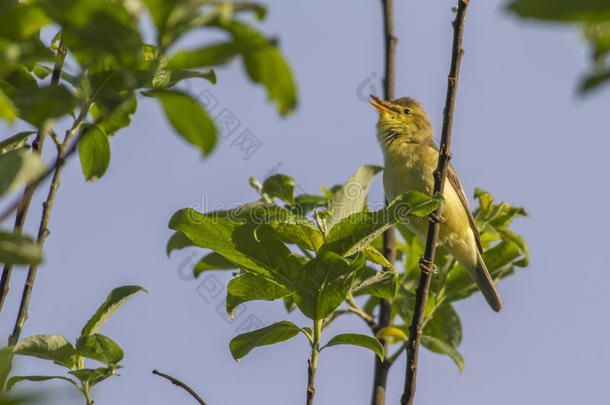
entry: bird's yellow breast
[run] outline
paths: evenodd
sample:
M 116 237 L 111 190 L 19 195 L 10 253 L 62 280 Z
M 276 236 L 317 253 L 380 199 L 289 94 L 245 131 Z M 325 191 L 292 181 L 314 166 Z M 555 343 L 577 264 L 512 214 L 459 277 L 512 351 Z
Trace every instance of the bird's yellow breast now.
M 410 191 L 418 191 L 432 196 L 434 187 L 434 178 L 433 174 L 438 162 L 438 152 L 430 146 L 415 143 L 397 142 L 390 145 L 384 150 L 385 160 L 385 167 L 383 178 L 386 197 L 388 201 L 393 201 L 398 195 Z M 474 238 L 465 209 L 456 191 L 450 183 L 446 182 L 443 193 L 444 201 L 441 207 L 441 215 L 446 219 L 440 228 L 440 242 L 453 252 L 454 256 L 467 262 L 476 261 L 476 250 Z M 427 233 L 428 221 L 424 218 L 410 217 L 407 226 L 424 240 Z

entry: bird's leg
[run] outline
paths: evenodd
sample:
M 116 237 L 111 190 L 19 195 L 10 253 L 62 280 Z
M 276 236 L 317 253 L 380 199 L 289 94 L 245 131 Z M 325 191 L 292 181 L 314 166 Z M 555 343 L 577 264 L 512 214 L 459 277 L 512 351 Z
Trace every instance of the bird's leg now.
M 423 257 L 421 257 L 419 261 L 419 263 L 421 270 L 429 274 L 436 274 L 437 272 L 437 267 L 435 264 Z
M 433 212 L 429 214 L 429 218 L 431 222 L 436 223 L 442 223 L 446 222 L 446 220 L 442 215 L 435 213 L 437 212 Z

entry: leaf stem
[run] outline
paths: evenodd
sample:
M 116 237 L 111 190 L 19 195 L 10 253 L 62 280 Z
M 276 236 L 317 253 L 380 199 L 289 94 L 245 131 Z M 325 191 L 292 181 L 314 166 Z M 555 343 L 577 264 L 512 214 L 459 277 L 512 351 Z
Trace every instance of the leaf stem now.
M 394 33 L 393 0 L 382 0 L 385 51 L 384 78 L 383 82 L 384 88 L 384 100 L 390 100 L 394 99 L 395 76 L 395 51 L 397 39 Z M 387 378 L 388 372 L 391 365 L 387 360 L 382 360 L 377 356 L 375 356 L 374 383 L 371 402 L 372 405 L 385 405 Z M 388 261 L 393 264 L 396 258 L 395 233 L 395 227 L 391 227 L 383 233 L 383 254 Z M 379 319 L 376 327 L 379 329 L 390 326 L 391 322 L 391 309 L 392 305 L 391 300 L 384 299 L 380 299 Z M 387 339 L 381 338 L 380 340 L 384 349 L 384 359 L 387 359 L 389 346 Z M 393 270 L 384 268 L 384 272 Z
M 401 405 L 412 405 L 416 388 L 417 362 L 424 317 L 425 306 L 433 270 L 435 253 L 438 240 L 440 224 L 436 221 L 429 221 L 425 252 L 420 262 L 421 273 L 416 293 L 415 306 L 406 347 L 407 359 L 407 366 L 404 389 L 401 399 Z M 438 165 L 434 173 L 435 182 L 434 187 L 434 193 L 443 193 L 447 170 L 451 156 L 450 152 L 451 132 L 461 58 L 463 54 L 462 42 L 464 23 L 469 0 L 458 0 L 457 12 L 453 25 L 454 30 L 451 61 L 445 105 L 443 117 L 443 122 L 439 152 Z M 440 216 L 441 204 L 434 213 Z
M 173 384 L 183 389 L 189 393 L 200 405 L 206 405 L 203 399 L 192 389 L 187 385 L 181 381 L 171 376 L 161 372 L 157 370 L 153 370 L 152 373 L 167 379 Z
M 315 320 L 313 324 L 313 339 L 311 355 L 310 359 L 308 361 L 308 374 L 307 397 L 306 405 L 312 405 L 315 392 L 314 382 L 317 369 L 317 362 L 318 356 L 320 349 L 320 340 L 322 328 L 322 320 Z
M 17 211 L 13 229 L 13 233 L 19 234 L 22 232 L 34 192 L 39 183 L 37 184 L 29 184 L 26 186 L 22 196 L 17 202 L 16 207 Z M 8 294 L 13 265 L 7 263 L 4 266 L 0 282 L 0 313 L 2 310 L 4 302 Z M 60 41 L 57 53 L 55 58 L 55 62 L 50 84 L 52 86 L 57 85 L 59 80 L 66 54 L 66 50 Z M 36 154 L 40 157 L 44 144 L 46 131 L 39 129 L 35 138 L 32 144 L 32 153 Z M 6 219 L 3 216 L 2 220 Z

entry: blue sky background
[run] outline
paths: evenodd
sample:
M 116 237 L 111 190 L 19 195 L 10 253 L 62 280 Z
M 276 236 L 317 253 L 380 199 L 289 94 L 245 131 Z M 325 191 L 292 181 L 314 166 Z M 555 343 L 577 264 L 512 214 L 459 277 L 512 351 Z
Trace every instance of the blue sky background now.
M 188 249 L 166 258 L 167 222 L 174 211 L 184 207 L 247 202 L 257 198 L 247 179 L 278 171 L 292 176 L 306 193 L 344 181 L 361 164 L 383 164 L 375 136 L 376 112 L 361 98 L 370 92 L 381 94 L 382 56 L 381 2 L 372 0 L 267 1 L 270 11 L 262 30 L 277 37 L 299 84 L 300 108 L 289 119 L 279 119 L 261 88 L 250 85 L 239 62 L 218 70 L 218 85 L 192 81 L 190 90 L 197 95 L 206 90 L 219 102 L 213 115 L 227 107 L 242 123 L 237 133 L 221 141 L 211 158 L 201 160 L 199 152 L 172 134 L 158 105 L 142 97 L 132 125 L 112 138 L 112 162 L 106 175 L 94 184 L 85 183 L 77 159 L 68 163 L 52 215 L 44 265 L 40 267 L 23 336 L 54 332 L 72 340 L 113 287 L 136 283 L 150 290 L 129 300 L 101 330 L 125 348 L 123 376 L 107 380 L 93 390 L 96 404 L 193 404 L 187 394 L 150 372 L 154 367 L 184 380 L 210 404 L 294 404 L 305 400 L 307 344 L 302 335 L 272 347 L 257 348 L 237 364 L 231 356 L 227 345 L 247 320 L 267 325 L 285 318 L 305 327 L 309 320 L 296 314 L 286 315 L 281 303 L 250 302 L 233 324 L 224 318 L 223 295 L 214 296 L 215 283 L 226 284 L 231 274 L 218 272 L 210 278 L 195 280 L 184 276 L 203 252 Z M 421 351 L 417 404 L 541 404 L 606 403 L 610 398 L 607 389 L 610 326 L 607 321 L 608 252 L 607 243 L 608 216 L 595 211 L 607 203 L 608 104 L 610 88 L 583 98 L 576 95 L 577 80 L 588 68 L 588 52 L 578 30 L 565 26 L 525 23 L 503 12 L 504 1 L 473 1 L 467 15 L 463 59 L 454 124 L 453 161 L 469 197 L 476 186 L 492 192 L 497 199 L 525 207 L 532 217 L 516 221 L 514 229 L 528 240 L 532 253 L 531 265 L 498 285 L 505 307 L 500 314 L 493 313 L 478 294 L 456 305 L 465 332 L 460 350 L 467 362 L 463 375 L 447 357 Z M 397 67 L 396 95 L 417 97 L 428 111 L 433 124 L 439 131 L 451 45 L 452 1 L 396 1 Z M 371 396 L 373 354 L 362 348 L 333 347 L 321 353 L 316 384 L 318 404 L 367 404 Z M 9 298 L 0 317 L 0 337 L 9 336 L 26 272 L 14 272 Z M 35 359 L 18 358 L 14 370 L 18 374 L 64 373 L 60 368 Z M 403 387 L 404 354 L 390 371 L 387 404 L 397 403 Z M 248 160 L 232 141 L 242 129 L 250 129 L 262 145 Z M 43 385 L 54 393 L 48 404 L 82 403 L 70 386 L 50 382 Z M 360 320 L 349 316 L 336 322 L 326 333 L 326 339 L 339 332 L 368 332 Z M 36 229 L 43 192 L 36 196 L 27 228 Z M 380 177 L 371 188 L 371 202 L 383 201 Z M 2 129 L 5 136 L 19 128 Z

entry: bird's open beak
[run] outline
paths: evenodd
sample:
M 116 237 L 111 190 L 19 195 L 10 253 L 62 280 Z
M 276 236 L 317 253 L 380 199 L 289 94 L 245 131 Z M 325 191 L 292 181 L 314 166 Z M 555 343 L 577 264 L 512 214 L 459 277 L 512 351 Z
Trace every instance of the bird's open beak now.
M 375 101 L 369 101 L 370 104 L 381 113 L 388 112 L 394 112 L 393 108 L 388 104 L 379 98 L 371 94 L 370 97 Z

